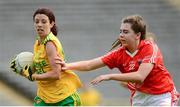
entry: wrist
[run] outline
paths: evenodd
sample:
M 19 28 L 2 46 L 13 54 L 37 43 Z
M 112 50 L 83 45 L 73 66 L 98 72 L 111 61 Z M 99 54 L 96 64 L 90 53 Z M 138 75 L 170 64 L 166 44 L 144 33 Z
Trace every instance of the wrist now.
M 105 75 L 107 76 L 107 80 L 112 80 L 113 78 L 113 74 L 108 75 L 110 74 Z
M 36 74 L 32 74 L 32 80 L 35 81 L 37 80 Z

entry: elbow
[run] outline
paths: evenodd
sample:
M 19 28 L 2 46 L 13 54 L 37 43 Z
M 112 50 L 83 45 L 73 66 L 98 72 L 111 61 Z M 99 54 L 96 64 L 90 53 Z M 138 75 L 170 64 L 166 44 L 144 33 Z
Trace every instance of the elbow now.
M 56 80 L 60 80 L 61 78 L 62 77 L 58 75 L 53 78 Z
M 52 80 L 60 80 L 62 78 L 59 76 L 60 77 L 56 76 L 52 78 L 54 79 Z
M 56 80 L 60 80 L 62 78 L 58 77 L 56 78 L 54 79 Z
M 137 77 L 136 82 L 139 83 L 143 83 L 145 79 L 142 75 L 138 74 Z
M 60 80 L 61 79 L 61 75 L 60 74 L 62 73 L 58 72 L 54 72 L 53 76 L 52 74 L 52 79 L 55 80 Z
M 53 80 L 60 80 L 62 78 L 60 76 L 56 75 L 55 75 L 50 78 Z
M 143 79 L 140 79 L 136 82 L 141 84 L 145 81 Z

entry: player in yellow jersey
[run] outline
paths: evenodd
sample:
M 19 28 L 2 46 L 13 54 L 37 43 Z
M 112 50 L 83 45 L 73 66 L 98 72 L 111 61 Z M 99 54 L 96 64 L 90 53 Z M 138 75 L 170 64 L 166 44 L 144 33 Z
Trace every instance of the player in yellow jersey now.
M 27 71 L 29 72 L 24 72 L 24 76 L 33 81 L 37 81 L 37 95 L 34 100 L 34 106 L 80 106 L 81 104 L 79 95 L 77 93 L 77 88 L 81 87 L 81 83 L 77 75 L 71 71 L 69 70 L 68 70 L 61 72 L 61 65 L 55 63 L 55 57 L 60 56 L 60 57 L 64 62 L 64 54 L 63 49 L 60 42 L 56 36 L 57 35 L 57 31 L 56 26 L 55 17 L 53 13 L 50 9 L 44 8 L 40 8 L 35 11 L 33 18 L 35 30 L 37 34 L 37 40 L 35 41 L 34 48 L 33 66 L 33 70 L 31 70 L 29 66 L 25 67 L 22 71 Z M 30 72 L 32 71 L 35 73 Z

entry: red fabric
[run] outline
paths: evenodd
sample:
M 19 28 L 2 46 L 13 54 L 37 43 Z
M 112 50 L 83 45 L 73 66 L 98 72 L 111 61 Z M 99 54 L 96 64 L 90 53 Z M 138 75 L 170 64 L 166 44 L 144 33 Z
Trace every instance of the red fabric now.
M 175 89 L 171 91 L 171 95 L 172 99 L 171 102 L 171 106 L 178 106 L 178 101 L 179 103 L 180 94 L 175 90 L 177 89 Z
M 127 85 L 129 89 L 131 94 L 130 95 L 130 103 L 132 107 L 132 100 L 134 95 L 136 91 L 135 87 L 132 83 L 128 83 L 128 85 Z
M 163 58 L 161 53 L 160 50 L 155 43 L 148 41 L 141 41 L 139 47 L 138 45 L 138 50 L 136 54 L 132 55 L 133 54 L 128 53 L 124 47 L 120 47 L 120 48 L 114 51 L 110 52 L 104 56 L 103 55 L 102 60 L 110 69 L 117 68 L 123 73 L 126 73 L 133 72 L 137 71 L 141 63 L 150 63 L 154 64 L 154 66 L 152 70 L 148 76 L 146 78 L 143 83 L 144 84 L 135 84 L 135 89 L 142 92 L 150 94 L 161 94 L 166 92 L 170 92 L 173 90 L 174 86 L 172 78 L 171 78 L 169 73 L 165 67 L 163 62 Z

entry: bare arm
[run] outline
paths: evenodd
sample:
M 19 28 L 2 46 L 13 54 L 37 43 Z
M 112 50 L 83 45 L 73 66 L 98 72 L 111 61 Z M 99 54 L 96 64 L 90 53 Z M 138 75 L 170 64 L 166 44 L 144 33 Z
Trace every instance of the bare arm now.
M 105 65 L 102 61 L 100 56 L 99 58 L 97 58 L 90 60 L 75 62 L 66 64 L 66 67 L 64 68 L 72 70 L 85 71 L 89 71 L 97 69 L 105 66 Z
M 151 71 L 154 65 L 150 63 L 142 63 L 139 68 L 137 72 L 126 73 L 120 74 L 110 74 L 102 75 L 96 78 L 92 81 L 92 84 L 96 84 L 102 81 L 109 80 L 113 80 L 127 82 L 133 82 L 142 83 Z
M 61 71 L 60 73 L 61 69 L 61 65 L 60 64 L 56 64 L 55 61 L 55 57 L 57 57 L 57 53 L 55 45 L 51 42 L 47 42 L 46 46 L 46 50 L 48 58 L 49 59 L 50 65 L 52 68 L 52 70 L 42 74 L 34 74 L 31 76 L 37 80 L 55 80 L 60 79 L 60 77 Z

